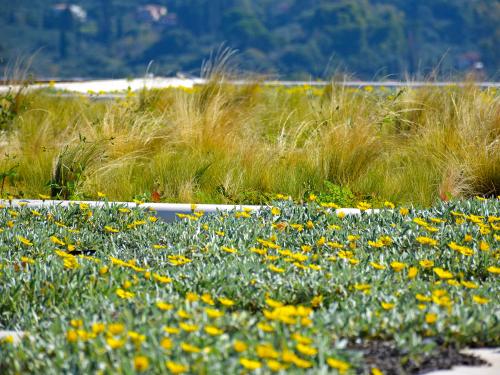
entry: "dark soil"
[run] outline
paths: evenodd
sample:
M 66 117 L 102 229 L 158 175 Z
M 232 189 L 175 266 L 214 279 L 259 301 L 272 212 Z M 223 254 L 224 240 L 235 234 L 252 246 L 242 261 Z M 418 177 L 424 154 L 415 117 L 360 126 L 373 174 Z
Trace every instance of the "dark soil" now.
M 453 366 L 482 366 L 480 365 L 488 366 L 487 362 L 477 357 L 460 353 L 460 349 L 448 346 L 439 346 L 435 348 L 429 353 L 422 355 L 417 358 L 413 358 L 402 350 L 395 347 L 393 343 L 380 341 L 369 341 L 361 343 L 354 343 L 348 346 L 350 349 L 363 352 L 364 360 L 366 364 L 365 373 L 370 373 L 371 369 L 375 367 L 382 371 L 385 375 L 394 374 L 424 374 L 432 371 L 444 369 L 449 369 Z

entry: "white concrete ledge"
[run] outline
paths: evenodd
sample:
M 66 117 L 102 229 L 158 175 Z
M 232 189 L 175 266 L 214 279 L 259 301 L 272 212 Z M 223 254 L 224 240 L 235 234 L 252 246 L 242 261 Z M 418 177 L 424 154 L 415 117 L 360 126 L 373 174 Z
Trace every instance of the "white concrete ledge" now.
M 439 370 L 428 373 L 428 375 L 496 375 L 500 374 L 500 348 L 483 348 L 481 349 L 467 349 L 462 351 L 462 353 L 476 356 L 482 359 L 488 363 L 488 365 L 480 366 L 455 366 L 448 370 Z
M 44 207 L 67 207 L 71 205 L 87 204 L 90 207 L 103 207 L 122 206 L 130 208 L 140 207 L 145 209 L 149 209 L 155 211 L 157 216 L 166 222 L 172 222 L 178 219 L 177 214 L 189 214 L 193 213 L 193 209 L 198 212 L 203 212 L 206 214 L 212 214 L 218 212 L 238 210 L 239 211 L 247 210 L 254 211 L 261 209 L 266 206 L 248 205 L 230 205 L 208 204 L 183 204 L 161 203 L 143 203 L 139 205 L 133 202 L 119 202 L 97 201 L 74 201 L 52 200 L 17 200 L 0 200 L 0 205 L 7 207 L 17 207 L 26 206 L 34 209 Z M 362 211 L 355 208 L 340 208 L 335 210 L 336 214 L 342 213 L 347 216 L 352 215 L 359 215 Z M 367 210 L 365 212 L 369 214 L 381 212 L 377 209 Z
M 60 81 L 51 83 L 45 82 L 39 82 L 29 86 L 29 90 L 48 88 L 76 93 L 94 95 L 101 93 L 124 92 L 130 90 L 135 92 L 144 89 L 158 89 L 172 87 L 181 87 L 190 89 L 197 85 L 203 85 L 207 83 L 207 79 L 199 78 L 157 77 L 145 77 L 147 78 L 124 79 L 111 79 L 75 81 Z M 462 87 L 470 85 L 482 88 L 500 88 L 500 82 L 458 82 L 394 81 L 335 81 L 334 84 L 340 86 L 356 88 L 373 87 L 398 88 L 403 87 L 413 88 L 430 87 L 449 87 L 453 86 Z M 330 81 L 288 81 L 270 80 L 257 83 L 268 86 L 273 86 L 294 87 L 299 86 L 324 87 L 333 83 Z M 19 89 L 20 85 L 0 85 L 0 93 L 6 92 Z M 255 83 L 257 82 L 250 80 L 229 80 L 228 83 L 236 85 L 246 85 Z
M 116 206 L 134 208 L 138 207 L 154 211 L 159 218 L 166 222 L 172 222 L 179 218 L 176 214 L 190 214 L 194 211 L 210 214 L 221 211 L 244 210 L 259 210 L 261 206 L 241 205 L 226 205 L 204 204 L 182 204 L 160 203 L 145 203 L 139 204 L 132 202 L 89 201 L 74 201 L 52 200 L 0 200 L 0 205 L 15 207 L 26 206 L 34 209 L 44 207 L 68 207 L 72 205 L 86 204 L 90 207 L 95 208 L 102 208 Z
M 0 331 L 0 343 L 4 341 L 8 341 L 12 340 L 12 343 L 15 344 L 19 343 L 22 338 L 25 334 L 24 332 L 16 331 Z

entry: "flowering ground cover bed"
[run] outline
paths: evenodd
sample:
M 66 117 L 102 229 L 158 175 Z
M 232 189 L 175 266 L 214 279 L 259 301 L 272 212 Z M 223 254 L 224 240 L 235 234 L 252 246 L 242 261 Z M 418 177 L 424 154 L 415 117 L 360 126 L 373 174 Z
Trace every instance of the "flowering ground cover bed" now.
M 499 275 L 500 200 L 475 199 L 442 203 L 427 210 L 399 208 L 375 214 L 342 217 L 329 208 L 312 202 L 301 206 L 285 200 L 258 212 L 235 212 L 206 216 L 196 210 L 172 224 L 161 223 L 150 210 L 113 207 L 92 210 L 84 204 L 61 209 L 0 208 L 0 328 L 27 332 L 17 344 L 10 336 L 0 342 L 0 373 L 195 373 L 218 374 L 287 372 L 292 373 L 414 373 L 461 363 L 480 363 L 474 358 L 458 354 L 464 346 L 498 346 L 500 342 Z

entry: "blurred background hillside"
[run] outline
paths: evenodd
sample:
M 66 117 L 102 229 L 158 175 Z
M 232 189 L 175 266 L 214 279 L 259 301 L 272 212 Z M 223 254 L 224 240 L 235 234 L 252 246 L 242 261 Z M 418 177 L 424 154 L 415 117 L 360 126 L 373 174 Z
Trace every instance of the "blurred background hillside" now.
M 4 68 L 21 56 L 29 56 L 36 52 L 31 69 L 38 78 L 73 78 L 126 77 L 143 75 L 153 59 L 150 72 L 159 75 L 174 75 L 179 72 L 198 75 L 203 60 L 220 44 L 239 50 L 237 58 L 241 69 L 264 74 L 283 79 L 311 79 L 331 77 L 333 73 L 345 72 L 364 79 L 388 77 L 398 79 L 407 77 L 420 78 L 438 66 L 442 77 L 461 77 L 472 72 L 481 79 L 498 79 L 500 60 L 500 1 L 496 0 L 155 0 L 75 0 L 68 2 L 44 0 L 0 0 L 0 68 Z

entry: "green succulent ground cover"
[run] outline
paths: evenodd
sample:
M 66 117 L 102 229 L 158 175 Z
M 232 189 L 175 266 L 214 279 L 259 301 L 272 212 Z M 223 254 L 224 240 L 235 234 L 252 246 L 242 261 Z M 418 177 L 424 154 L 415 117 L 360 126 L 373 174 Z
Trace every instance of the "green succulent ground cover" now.
M 17 345 L 7 338 L 0 343 L 0 373 L 132 373 L 142 371 L 152 373 L 267 373 L 275 370 L 296 373 L 375 372 L 384 362 L 370 361 L 358 347 L 379 342 L 399 350 L 398 365 L 388 371 L 405 371 L 411 362 L 416 367 L 443 347 L 496 346 L 500 344 L 499 274 L 500 206 L 498 199 L 445 202 L 425 211 L 394 209 L 374 215 L 342 216 L 313 202 L 301 206 L 285 200 L 259 212 L 236 212 L 207 216 L 195 212 L 170 225 L 155 220 L 153 212 L 141 209 L 108 208 L 91 210 L 83 204 L 67 208 L 34 211 L 29 208 L 0 208 L 0 328 L 29 332 Z

